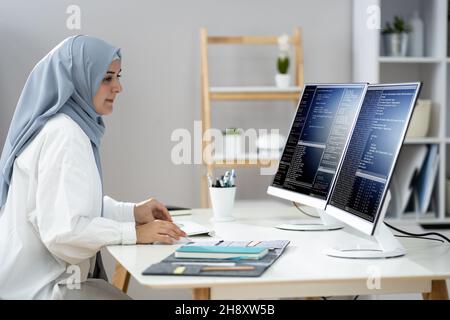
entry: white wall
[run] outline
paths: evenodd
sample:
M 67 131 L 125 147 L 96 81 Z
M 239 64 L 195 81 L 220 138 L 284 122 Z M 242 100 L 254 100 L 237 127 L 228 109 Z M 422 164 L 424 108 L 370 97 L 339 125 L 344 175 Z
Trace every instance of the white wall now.
M 50 1 L 0 0 L 0 143 L 3 144 L 16 103 L 27 76 L 36 62 L 65 37 L 77 33 L 89 34 L 101 37 L 122 48 L 123 58 L 123 92 L 116 103 L 114 114 L 106 119 L 107 129 L 102 148 L 106 192 L 117 199 L 137 201 L 151 195 L 167 203 L 191 206 L 199 206 L 199 179 L 202 168 L 198 165 L 176 166 L 171 163 L 170 152 L 175 143 L 170 141 L 171 132 L 177 128 L 193 129 L 194 120 L 200 120 L 199 55 L 199 27 L 206 26 L 211 34 L 222 35 L 250 34 L 255 35 L 290 33 L 296 25 L 303 27 L 305 80 L 309 82 L 334 82 L 351 81 L 351 0 L 278 0 L 216 1 L 206 0 L 124 1 L 112 0 L 78 1 L 72 0 Z M 272 85 L 275 68 L 276 48 L 245 48 L 241 50 L 221 47 L 211 51 L 212 81 L 214 85 L 251 84 Z M 240 126 L 244 128 L 277 128 L 286 133 L 296 106 L 288 102 L 217 103 L 213 113 L 213 121 L 219 129 L 228 126 Z M 265 191 L 271 177 L 260 177 L 258 170 L 240 170 L 238 198 L 266 197 Z M 171 298 L 189 298 L 187 291 L 167 292 L 145 292 L 132 281 L 130 291 L 132 297 Z M 78 32 L 66 29 L 66 7 L 75 3 L 81 7 L 82 29 Z M 112 270 L 111 260 L 106 256 L 108 270 Z

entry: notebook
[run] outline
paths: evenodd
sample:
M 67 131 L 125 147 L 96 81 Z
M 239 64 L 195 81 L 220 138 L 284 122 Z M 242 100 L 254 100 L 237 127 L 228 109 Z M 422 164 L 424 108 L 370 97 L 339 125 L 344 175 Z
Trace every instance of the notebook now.
M 176 216 L 191 215 L 192 213 L 190 208 L 181 207 L 168 205 L 166 207 L 172 217 Z
M 245 247 L 235 246 L 231 247 L 217 246 L 188 246 L 186 245 L 179 248 L 175 251 L 175 258 L 184 258 L 207 259 L 229 259 L 233 258 L 248 259 L 259 259 L 265 256 L 268 252 L 268 248 L 260 247 Z
M 178 210 L 174 211 L 169 211 L 169 214 L 173 217 L 179 216 L 192 215 L 192 211 L 190 210 Z

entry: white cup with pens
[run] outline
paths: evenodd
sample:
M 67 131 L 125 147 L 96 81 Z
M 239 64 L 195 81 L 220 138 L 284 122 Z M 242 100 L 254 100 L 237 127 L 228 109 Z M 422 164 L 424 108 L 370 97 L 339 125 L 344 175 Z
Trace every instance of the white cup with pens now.
M 208 180 L 211 204 L 212 204 L 213 216 L 212 221 L 217 222 L 226 222 L 235 220 L 232 214 L 234 204 L 236 189 L 235 182 L 236 178 L 236 174 L 234 169 L 227 172 L 220 178 L 214 180 L 209 174 L 208 176 Z

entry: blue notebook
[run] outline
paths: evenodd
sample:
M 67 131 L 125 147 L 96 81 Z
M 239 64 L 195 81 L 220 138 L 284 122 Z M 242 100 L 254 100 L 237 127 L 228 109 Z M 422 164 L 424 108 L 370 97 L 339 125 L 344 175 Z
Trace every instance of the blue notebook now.
M 234 258 L 245 259 L 259 259 L 265 256 L 268 252 L 268 248 L 260 247 L 251 247 L 229 246 L 193 246 L 186 245 L 179 248 L 175 251 L 175 258 L 184 258 L 207 259 L 230 259 Z

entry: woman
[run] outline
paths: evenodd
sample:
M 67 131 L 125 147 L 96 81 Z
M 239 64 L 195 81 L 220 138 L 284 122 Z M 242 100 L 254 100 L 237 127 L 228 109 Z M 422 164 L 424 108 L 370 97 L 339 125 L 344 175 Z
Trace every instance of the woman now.
M 19 99 L 2 153 L 0 163 L 0 299 L 94 298 L 126 298 L 120 292 L 102 280 L 91 280 L 90 277 L 101 277 L 101 259 L 95 256 L 103 246 L 113 244 L 128 244 L 161 242 L 170 244 L 186 234 L 173 223 L 166 208 L 156 200 L 150 199 L 137 204 L 118 202 L 102 194 L 102 175 L 99 151 L 100 143 L 105 129 L 102 116 L 112 113 L 114 100 L 122 90 L 119 80 L 121 68 L 121 51 L 99 39 L 88 36 L 76 36 L 66 39 L 45 56 L 32 70 Z M 73 285 L 78 279 L 82 282 L 80 286 Z

